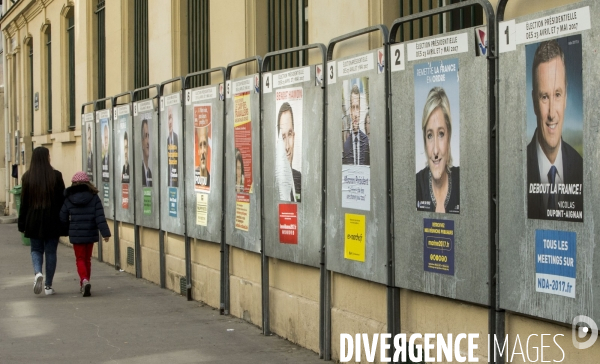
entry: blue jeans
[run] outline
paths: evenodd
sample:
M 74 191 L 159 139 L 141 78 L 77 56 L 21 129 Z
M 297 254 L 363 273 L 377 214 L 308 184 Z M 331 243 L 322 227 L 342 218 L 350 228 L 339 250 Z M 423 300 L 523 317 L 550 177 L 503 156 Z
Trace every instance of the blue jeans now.
M 41 273 L 45 253 L 46 259 L 46 264 L 45 285 L 51 288 L 56 268 L 57 260 L 57 253 L 58 239 L 38 239 L 30 238 L 31 248 L 31 255 L 33 264 L 34 274 Z

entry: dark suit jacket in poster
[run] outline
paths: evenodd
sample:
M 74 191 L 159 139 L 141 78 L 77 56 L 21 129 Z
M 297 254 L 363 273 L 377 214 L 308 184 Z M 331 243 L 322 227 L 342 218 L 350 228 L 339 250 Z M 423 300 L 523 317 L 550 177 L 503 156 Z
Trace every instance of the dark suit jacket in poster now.
M 358 136 L 360 148 L 360 154 L 358 163 L 355 164 L 359 165 L 370 165 L 370 153 L 369 140 L 366 134 L 359 130 L 358 132 Z M 352 139 L 355 138 L 355 134 L 352 131 L 349 136 L 344 143 L 343 148 L 343 153 L 342 164 L 347 164 L 354 165 L 354 160 L 353 143 Z
M 536 142 L 537 128 L 533 137 L 527 148 L 527 184 L 526 188 L 527 194 L 527 198 L 528 218 L 537 219 L 559 220 L 559 218 L 548 218 L 545 209 L 544 199 L 548 195 L 529 193 L 529 187 L 531 183 L 541 183 L 541 178 L 539 172 L 539 166 L 537 158 L 537 149 Z M 561 139 L 562 149 L 564 184 L 583 184 L 583 159 L 576 150 L 563 140 Z M 567 201 L 575 203 L 575 210 L 579 211 L 583 211 L 583 194 L 579 195 L 559 195 L 556 201 Z M 583 219 L 569 219 L 569 221 L 583 221 Z
M 301 172 L 298 171 L 294 169 L 292 169 L 292 173 L 294 184 L 294 192 L 296 196 L 296 202 L 301 202 Z M 294 197 L 293 195 L 289 197 L 291 197 L 291 201 L 294 201 Z
M 147 169 L 148 179 L 146 178 L 145 169 L 143 165 L 142 166 L 142 186 L 145 187 L 152 187 L 152 174 L 150 169 L 149 168 Z
M 91 182 L 92 181 L 93 183 L 93 177 L 94 163 L 94 159 L 93 152 L 92 152 L 88 155 L 87 160 L 87 174 Z
M 428 211 L 435 212 L 436 207 L 433 203 L 429 186 L 430 186 L 430 168 L 427 166 L 416 174 L 416 187 L 417 211 Z M 445 212 L 448 213 L 460 214 L 460 167 L 451 167 L 450 169 L 451 187 L 449 191 L 450 195 L 448 203 L 445 207 Z
M 125 164 L 127 165 L 123 165 L 122 172 L 122 178 L 121 182 L 124 183 L 129 183 L 130 181 L 129 164 Z
M 102 176 L 102 181 L 109 182 L 110 180 L 110 171 L 109 167 L 110 165 L 109 158 L 109 153 L 107 152 L 102 159 L 102 172 L 101 170 Z M 106 169 L 103 167 L 106 166 Z M 106 172 L 106 176 L 104 175 Z

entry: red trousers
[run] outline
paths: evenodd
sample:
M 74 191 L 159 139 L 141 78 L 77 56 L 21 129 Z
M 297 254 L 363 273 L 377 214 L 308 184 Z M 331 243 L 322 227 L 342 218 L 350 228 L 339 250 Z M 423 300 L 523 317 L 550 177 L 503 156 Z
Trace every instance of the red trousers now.
M 90 280 L 91 272 L 91 258 L 94 246 L 94 243 L 80 243 L 76 244 L 73 244 L 73 249 L 75 254 L 77 270 L 80 278 L 80 284 L 81 286 L 84 279 Z

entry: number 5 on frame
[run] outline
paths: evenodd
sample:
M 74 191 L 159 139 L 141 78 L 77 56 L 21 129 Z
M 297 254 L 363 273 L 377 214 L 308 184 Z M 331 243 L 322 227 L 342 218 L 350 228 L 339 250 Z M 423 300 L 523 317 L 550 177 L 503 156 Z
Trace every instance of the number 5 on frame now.
M 392 72 L 401 71 L 405 71 L 405 51 L 404 42 L 399 44 L 395 44 L 390 47 L 390 52 L 391 70 Z

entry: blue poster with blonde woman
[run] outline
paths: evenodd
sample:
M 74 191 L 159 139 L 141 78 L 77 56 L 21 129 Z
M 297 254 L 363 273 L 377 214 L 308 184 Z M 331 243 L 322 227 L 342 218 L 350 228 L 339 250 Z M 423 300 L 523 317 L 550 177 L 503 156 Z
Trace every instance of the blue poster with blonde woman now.
M 428 211 L 442 213 L 460 214 L 460 128 L 458 59 L 450 59 L 414 65 L 415 105 L 415 154 L 416 176 L 416 205 L 418 211 Z

